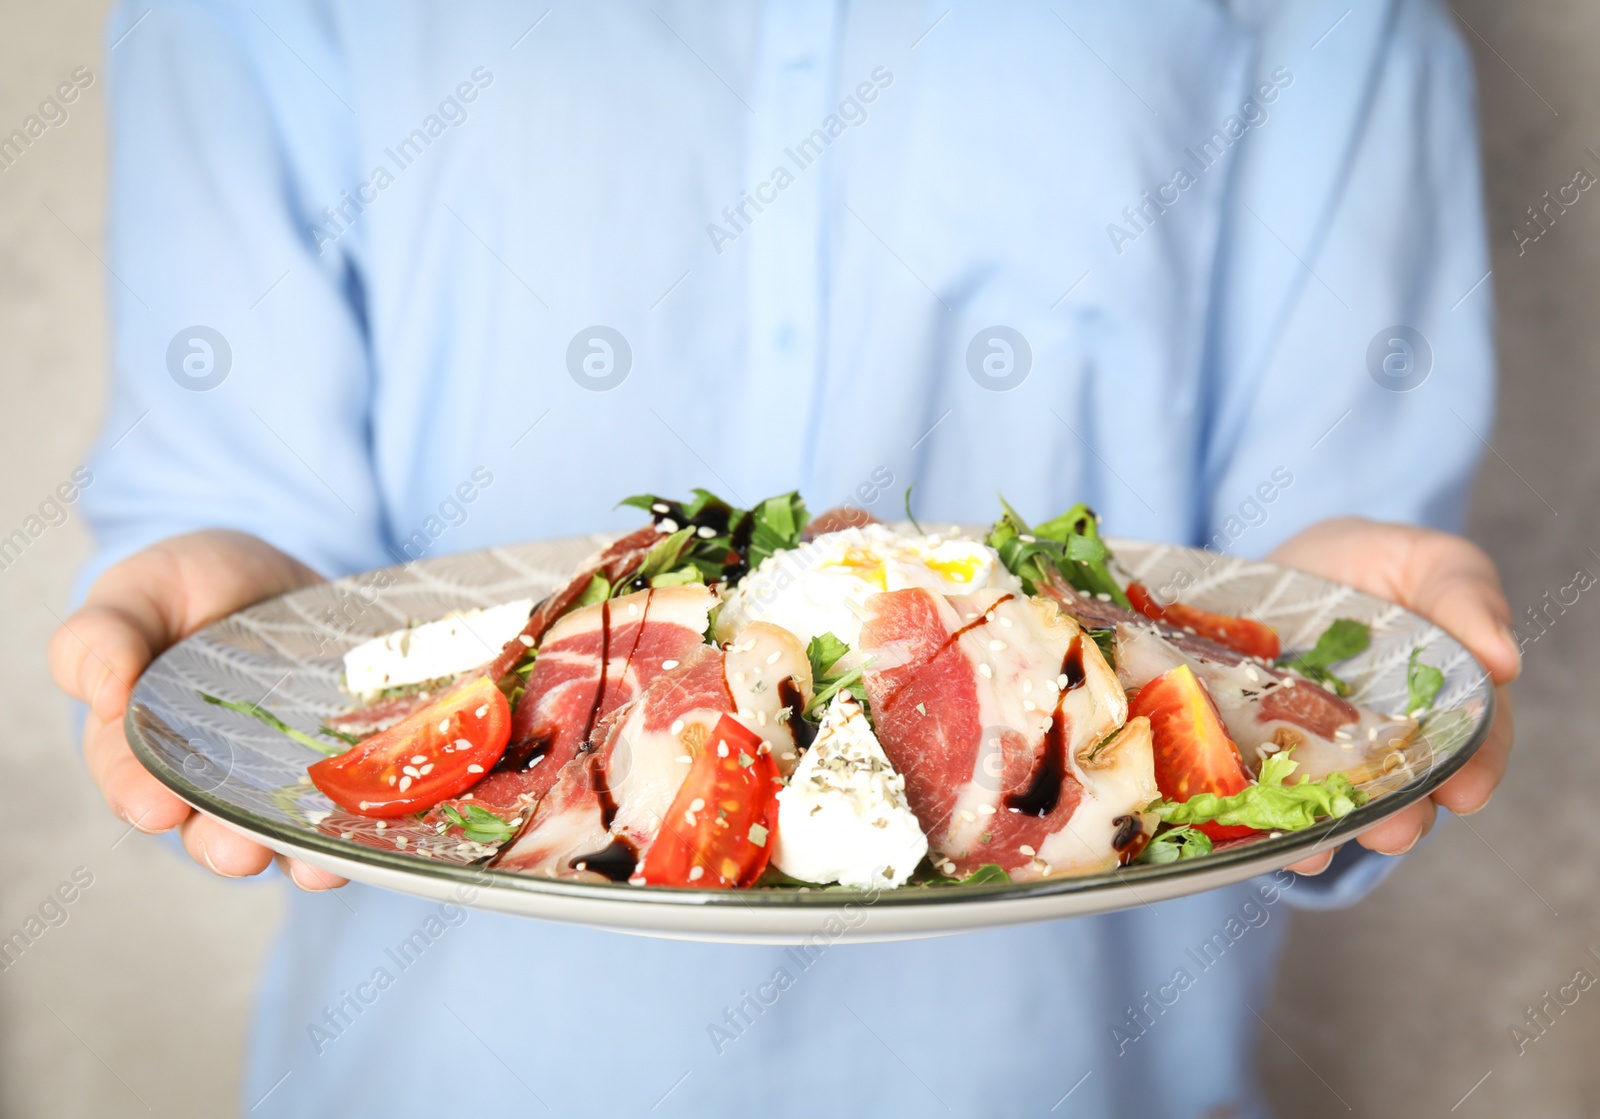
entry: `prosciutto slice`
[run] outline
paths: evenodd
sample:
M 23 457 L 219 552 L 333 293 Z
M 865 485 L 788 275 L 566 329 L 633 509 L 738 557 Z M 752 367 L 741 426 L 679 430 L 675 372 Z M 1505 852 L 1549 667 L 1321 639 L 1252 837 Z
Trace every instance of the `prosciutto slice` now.
M 674 669 L 657 675 L 636 700 L 607 719 L 599 734 L 560 770 L 555 786 L 539 805 L 524 831 L 497 856 L 497 868 L 553 877 L 599 876 L 614 881 L 627 880 L 655 837 L 697 751 L 703 747 L 718 719 L 736 707 L 725 678 L 723 653 L 715 647 L 702 645 L 686 653 Z
M 1228 731 L 1248 765 L 1256 772 L 1267 755 L 1291 747 L 1300 766 L 1295 778 L 1316 780 L 1341 771 L 1358 781 L 1374 775 L 1375 760 L 1405 746 L 1417 732 L 1415 719 L 1383 715 L 1353 704 L 1313 682 L 1209 640 L 1080 593 L 1060 580 L 1040 590 L 1085 624 L 1114 629 L 1118 680 L 1130 693 L 1179 663 L 1188 663 L 1209 692 Z
M 967 873 L 986 863 L 998 864 L 1018 879 L 1114 867 L 1154 825 L 1139 813 L 1157 795 L 1147 726 L 1106 741 L 1127 719 L 1126 695 L 1090 637 L 1051 601 L 990 589 L 952 600 L 922 588 L 882 593 L 869 599 L 859 649 L 872 658 L 863 675 L 884 752 L 905 780 L 908 799 L 945 873 Z

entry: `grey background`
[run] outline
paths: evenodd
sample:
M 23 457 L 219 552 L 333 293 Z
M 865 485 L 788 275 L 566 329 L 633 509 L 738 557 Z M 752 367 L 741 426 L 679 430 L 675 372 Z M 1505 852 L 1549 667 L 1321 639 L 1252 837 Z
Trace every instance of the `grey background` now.
M 1274 998 L 1257 1010 L 1268 1025 L 1258 1056 L 1282 1116 L 1588 1116 L 1600 1113 L 1600 987 L 1586 993 L 1520 1056 L 1507 1028 L 1583 966 L 1600 977 L 1600 902 L 1593 889 L 1600 851 L 1592 815 L 1600 767 L 1588 730 L 1597 693 L 1589 649 L 1600 635 L 1600 592 L 1580 599 L 1528 651 L 1525 676 L 1516 688 L 1521 743 L 1510 776 L 1485 813 L 1444 827 L 1361 906 L 1328 914 L 1272 914 L 1293 927 Z M 0 978 L 0 1115 L 221 1115 L 233 1112 L 252 989 L 281 906 L 275 888 L 210 880 L 168 844 L 125 834 L 85 778 L 42 655 L 89 543 L 76 511 L 0 575 L 1 661 L 0 930 L 14 929 L 78 866 L 94 875 L 63 926 L 53 928 Z M 1518 617 L 1587 566 L 1600 574 L 1595 514 L 1586 500 L 1600 472 L 1600 387 L 1588 368 L 1600 344 L 1594 277 L 1600 274 L 1600 193 L 1589 193 L 1520 256 L 1510 228 L 1526 207 L 1570 180 L 1577 165 L 1600 171 L 1600 90 L 1600 7 L 1578 0 L 1472 1 L 1456 7 L 1478 58 L 1502 377 L 1500 417 L 1478 486 L 1471 531 L 1500 561 Z M 98 76 L 65 125 L 48 131 L 0 180 L 0 451 L 0 534 L 11 531 L 80 463 L 100 417 L 106 355 L 103 269 L 104 115 L 99 2 L 33 5 L 3 0 L 0 11 L 0 129 L 7 132 L 78 65 Z

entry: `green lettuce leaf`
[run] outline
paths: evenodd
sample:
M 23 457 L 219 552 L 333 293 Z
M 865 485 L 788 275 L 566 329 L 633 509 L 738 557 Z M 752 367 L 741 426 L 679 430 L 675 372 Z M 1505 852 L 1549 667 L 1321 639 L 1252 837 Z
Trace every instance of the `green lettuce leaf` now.
M 1268 757 L 1263 764 L 1258 783 L 1226 798 L 1209 793 L 1200 793 L 1183 802 L 1159 801 L 1152 808 L 1164 822 L 1175 825 L 1191 825 L 1210 822 L 1268 831 L 1296 831 L 1312 826 L 1319 818 L 1340 818 L 1367 802 L 1368 795 L 1355 787 L 1343 773 L 1334 773 L 1321 780 L 1289 785 L 1283 783 L 1298 767 L 1286 751 Z
M 1088 506 L 1080 503 L 1047 522 L 1031 527 L 1001 496 L 1002 515 L 992 528 L 987 541 L 999 554 L 1006 567 L 1022 581 L 1026 592 L 1033 595 L 1052 568 L 1077 590 L 1095 596 L 1104 595 L 1124 608 L 1131 608 L 1124 591 L 1109 569 L 1110 552 L 1100 535 L 1098 518 Z
M 499 845 L 509 841 L 514 831 L 505 820 L 477 805 L 468 804 L 463 812 L 450 804 L 441 807 L 440 814 L 449 824 L 460 827 L 468 840 L 485 845 Z
M 861 677 L 865 664 L 855 669 L 847 671 L 837 670 L 837 663 L 850 651 L 850 647 L 830 632 L 826 632 L 812 639 L 807 645 L 807 655 L 812 671 L 814 695 L 803 713 L 804 717 L 813 722 L 818 722 L 833 696 L 841 690 L 847 690 L 862 707 L 870 722 L 872 715 L 868 698 Z

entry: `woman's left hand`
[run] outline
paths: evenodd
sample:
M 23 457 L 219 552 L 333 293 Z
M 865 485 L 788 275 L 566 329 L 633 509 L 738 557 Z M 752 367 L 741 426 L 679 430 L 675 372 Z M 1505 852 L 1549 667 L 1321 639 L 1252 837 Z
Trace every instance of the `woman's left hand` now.
M 1357 841 L 1374 851 L 1395 856 L 1409 851 L 1433 826 L 1438 805 L 1462 816 L 1483 809 L 1504 774 L 1513 743 L 1512 709 L 1507 686 L 1518 677 L 1521 662 L 1518 643 L 1510 628 L 1511 614 L 1494 563 L 1482 549 L 1461 537 L 1429 529 L 1349 517 L 1320 522 L 1291 538 L 1267 558 L 1272 562 L 1333 580 L 1394 602 L 1438 625 L 1464 644 L 1486 668 L 1496 688 L 1496 714 L 1486 742 L 1430 799 L 1415 803 L 1362 833 Z M 1319 873 L 1331 862 L 1332 852 L 1323 852 L 1291 867 L 1302 873 Z

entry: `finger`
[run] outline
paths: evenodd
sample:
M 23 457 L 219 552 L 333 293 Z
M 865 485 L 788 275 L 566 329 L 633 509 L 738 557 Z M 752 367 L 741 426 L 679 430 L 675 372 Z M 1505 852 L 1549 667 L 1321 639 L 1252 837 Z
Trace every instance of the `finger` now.
M 1507 687 L 1496 688 L 1496 713 L 1488 735 L 1482 747 L 1442 786 L 1433 795 L 1434 800 L 1458 815 L 1471 815 L 1486 806 L 1506 770 L 1513 744 L 1513 725 L 1512 702 Z
M 129 824 L 144 832 L 153 834 L 167 831 L 183 822 L 191 812 L 189 806 L 164 786 L 137 761 L 126 743 L 120 722 L 103 723 L 92 713 L 86 721 L 84 744 L 86 768 L 112 811 Z
M 333 873 L 313 866 L 299 859 L 278 854 L 275 861 L 281 871 L 300 889 L 307 892 L 320 892 L 341 887 L 347 884 L 349 880 Z
M 123 712 L 135 681 L 151 660 L 154 651 L 151 639 L 132 616 L 105 606 L 87 606 L 66 619 L 51 638 L 49 660 L 53 679 L 66 693 L 88 705 L 93 712 L 108 722 Z
M 1363 832 L 1357 839 L 1361 845 L 1381 854 L 1397 856 L 1409 852 L 1431 829 L 1435 815 L 1434 804 L 1429 800 L 1409 806 Z
M 1456 637 L 1484 664 L 1496 684 L 1508 684 L 1520 674 L 1520 647 L 1510 629 L 1510 610 L 1492 561 L 1480 548 L 1463 539 L 1430 531 L 1421 536 L 1408 566 L 1410 578 L 1406 605 Z
M 274 854 L 267 848 L 249 840 L 204 814 L 194 813 L 181 827 L 180 832 L 185 849 L 196 861 L 221 877 L 243 877 L 258 874 L 271 864 Z
M 1290 865 L 1287 869 L 1304 876 L 1313 876 L 1321 874 L 1328 868 L 1338 847 L 1330 850 L 1316 854 Z

